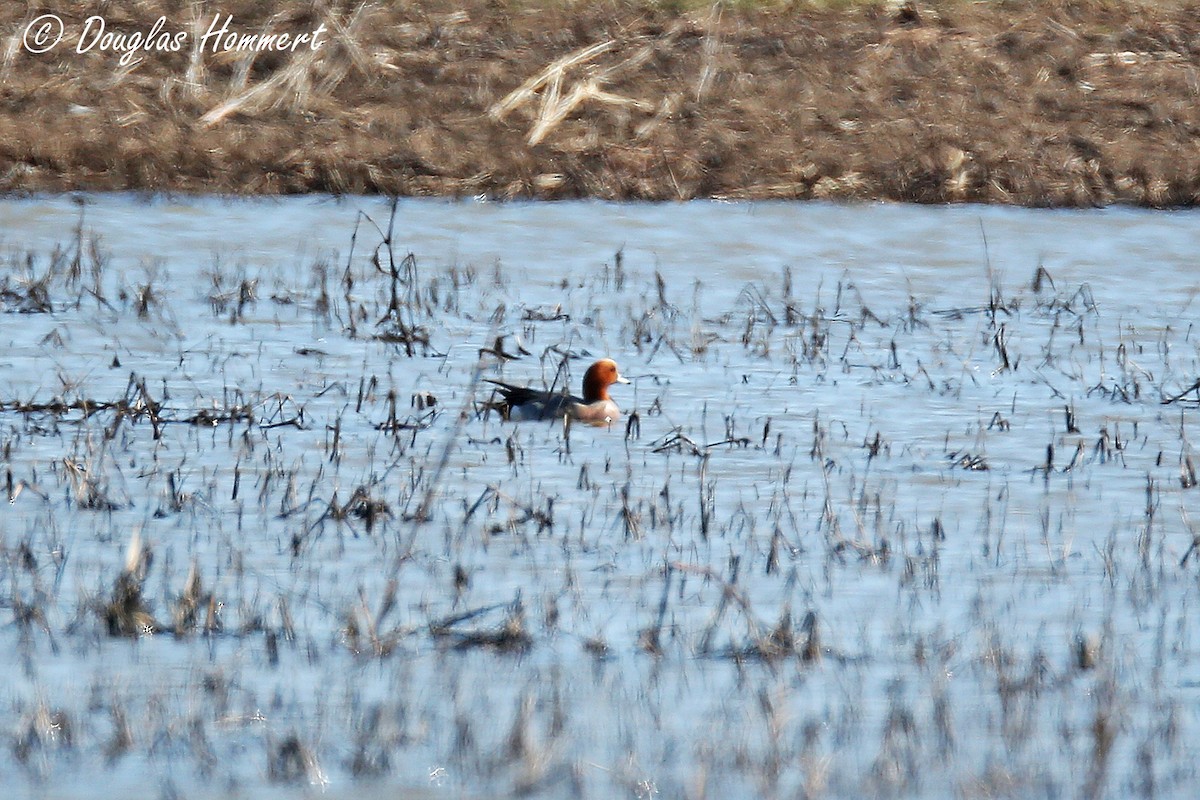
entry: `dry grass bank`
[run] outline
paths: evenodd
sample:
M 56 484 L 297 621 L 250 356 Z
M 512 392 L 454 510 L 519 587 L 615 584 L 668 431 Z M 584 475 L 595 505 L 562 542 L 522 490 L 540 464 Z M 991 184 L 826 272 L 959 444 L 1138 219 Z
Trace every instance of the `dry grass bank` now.
M 105 6 L 107 31 L 146 32 L 164 15 L 166 31 L 189 34 L 179 52 L 145 53 L 141 62 L 123 68 L 116 53 L 73 48 L 95 4 L 64 0 L 55 5 L 6 4 L 0 11 L 0 31 L 6 38 L 0 69 L 0 191 L 112 189 L 254 193 L 335 192 L 554 198 L 679 199 L 699 197 L 884 199 L 919 202 L 987 202 L 1059 207 L 1123 202 L 1151 206 L 1191 206 L 1200 198 L 1200 2 L 1145 4 L 1076 0 L 812 5 L 555 3 L 473 0 L 463 3 L 340 3 L 150 0 Z M 325 47 L 282 54 L 199 51 L 201 36 L 217 14 L 231 15 L 237 32 L 304 32 L 326 24 Z M 67 35 L 54 51 L 37 56 L 22 49 L 22 34 L 33 17 L 49 11 L 64 18 Z

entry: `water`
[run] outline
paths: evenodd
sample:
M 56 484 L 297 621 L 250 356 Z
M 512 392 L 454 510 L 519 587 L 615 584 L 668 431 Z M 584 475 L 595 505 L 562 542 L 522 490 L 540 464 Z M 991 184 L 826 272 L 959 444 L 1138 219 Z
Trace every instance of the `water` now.
M 429 340 L 398 343 L 387 274 L 388 203 L 376 199 L 236 201 L 86 197 L 79 276 L 71 278 L 81 208 L 66 197 L 0 203 L 4 327 L 2 440 L 13 502 L 4 510 L 0 588 L 3 776 L 18 797 L 87 797 L 120 792 L 184 796 L 734 796 L 1192 796 L 1196 781 L 1196 561 L 1180 564 L 1192 540 L 1194 400 L 1162 404 L 1200 378 L 1193 313 L 1197 221 L 1191 213 L 700 203 L 678 205 L 399 203 L 392 255 L 417 259 L 396 289 L 400 321 Z M 634 383 L 613 393 L 638 430 L 507 424 L 478 411 L 489 392 L 474 376 L 549 384 L 565 354 L 572 388 L 591 358 L 613 356 Z M 141 590 L 155 633 L 112 637 L 104 619 L 133 539 L 152 553 Z M 197 625 L 171 633 L 193 565 L 201 584 Z M 512 362 L 479 353 L 501 335 Z

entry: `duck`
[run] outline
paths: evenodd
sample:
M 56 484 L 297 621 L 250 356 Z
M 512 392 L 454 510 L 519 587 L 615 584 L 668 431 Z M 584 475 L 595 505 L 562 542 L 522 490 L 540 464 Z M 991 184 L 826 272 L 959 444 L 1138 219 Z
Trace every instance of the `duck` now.
M 488 406 L 499 411 L 505 420 L 513 421 L 552 420 L 566 418 L 592 425 L 601 426 L 614 424 L 621 414 L 619 408 L 609 395 L 607 390 L 614 384 L 630 384 L 629 380 L 622 376 L 615 361 L 606 357 L 595 362 L 584 372 L 582 398 L 559 392 L 550 392 L 489 379 L 484 379 L 496 386 L 501 398 Z

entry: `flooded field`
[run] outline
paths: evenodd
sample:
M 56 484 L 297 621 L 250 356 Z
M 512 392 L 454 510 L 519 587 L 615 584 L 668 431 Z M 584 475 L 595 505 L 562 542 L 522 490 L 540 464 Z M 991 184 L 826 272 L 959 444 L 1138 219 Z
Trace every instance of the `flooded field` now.
M 1191 797 L 1199 784 L 1200 632 L 1194 511 L 1200 334 L 1195 328 L 1199 231 L 1194 213 L 765 204 L 494 204 L 375 200 L 175 201 L 95 196 L 2 202 L 0 437 L 7 499 L 0 536 L 0 779 L 15 797 L 925 797 Z M 612 391 L 625 416 L 611 429 L 499 420 L 485 379 L 577 389 L 587 363 L 612 356 L 632 383 Z

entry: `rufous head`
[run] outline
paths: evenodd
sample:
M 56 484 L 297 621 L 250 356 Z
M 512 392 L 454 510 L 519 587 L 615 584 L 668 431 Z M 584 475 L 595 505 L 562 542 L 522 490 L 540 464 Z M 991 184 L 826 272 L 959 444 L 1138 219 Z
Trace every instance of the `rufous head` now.
M 584 375 L 583 384 L 583 398 L 586 403 L 590 403 L 609 399 L 608 387 L 615 383 L 623 383 L 628 384 L 629 380 L 620 375 L 616 362 L 611 359 L 601 359 L 590 366 Z

